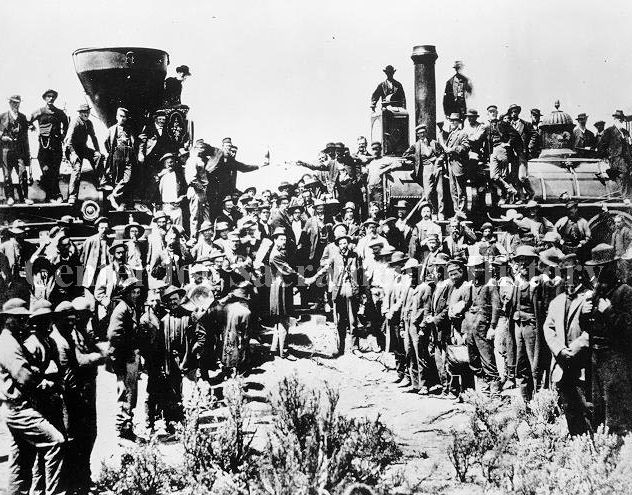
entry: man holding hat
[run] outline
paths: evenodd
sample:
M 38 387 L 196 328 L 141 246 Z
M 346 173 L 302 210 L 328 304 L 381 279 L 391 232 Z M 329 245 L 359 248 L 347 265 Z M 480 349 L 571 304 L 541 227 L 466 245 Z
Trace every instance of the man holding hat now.
M 621 189 L 621 194 L 623 198 L 630 198 L 631 191 L 630 180 L 630 170 L 632 166 L 632 152 L 630 136 L 626 126 L 626 117 L 622 110 L 616 110 L 613 114 L 613 125 L 605 129 L 602 136 L 597 149 L 597 156 L 603 159 L 607 159 L 611 168 L 608 172 L 609 176 L 617 182 Z
M 465 212 L 467 196 L 466 191 L 466 184 L 465 167 L 468 157 L 470 146 L 467 136 L 460 127 L 461 123 L 460 114 L 455 112 L 449 115 L 449 129 L 440 131 L 439 141 L 444 153 L 443 157 L 448 168 L 450 183 L 450 190 L 453 206 L 455 212 Z
M 595 289 L 588 292 L 581 309 L 580 328 L 590 335 L 592 393 L 591 398 L 593 406 L 592 426 L 594 430 L 603 423 L 611 433 L 623 436 L 632 430 L 632 340 L 630 333 L 632 326 L 632 288 L 620 279 L 620 271 L 613 246 L 601 243 L 591 249 L 591 257 L 585 264 L 587 270 L 593 271 L 596 277 Z
M 380 83 L 374 91 L 371 98 L 371 103 L 370 108 L 373 113 L 378 102 L 378 101 L 382 100 L 382 108 L 395 107 L 406 108 L 406 100 L 404 90 L 402 84 L 394 79 L 394 74 L 396 70 L 392 65 L 388 65 L 382 70 L 386 75 L 386 80 Z
M 64 464 L 63 449 L 65 445 L 65 438 L 60 428 L 47 419 L 37 407 L 34 395 L 51 393 L 55 385 L 30 364 L 30 359 L 23 345 L 28 319 L 31 313 L 26 307 L 26 302 L 19 299 L 11 299 L 3 305 L 0 315 L 2 326 L 0 333 L 0 400 L 4 406 L 4 419 L 10 435 L 8 470 L 8 485 L 11 493 L 30 493 L 33 468 L 38 455 L 44 464 L 44 485 L 49 493 L 65 493 Z
M 570 147 L 576 152 L 578 157 L 592 157 L 592 152 L 595 146 L 595 135 L 589 130 L 586 127 L 587 120 L 588 116 L 582 112 L 576 117 L 577 125 L 573 130 L 571 138 Z
M 28 197 L 28 171 L 30 171 L 30 154 L 28 136 L 28 123 L 25 115 L 19 112 L 21 97 L 17 95 L 9 96 L 9 111 L 0 114 L 0 157 L 4 180 L 4 188 L 6 201 L 9 206 L 14 205 L 14 193 L 11 172 L 15 170 L 18 180 L 16 191 L 20 203 L 34 204 Z
M 108 370 L 116 374 L 117 384 L 117 405 L 116 426 L 119 438 L 135 441 L 136 437 L 133 430 L 133 412 L 137 402 L 140 356 L 139 350 L 140 346 L 138 324 L 139 326 L 139 305 L 141 294 L 141 284 L 139 280 L 134 278 L 129 278 L 122 283 L 119 292 L 118 299 L 111 316 L 107 333 L 109 345 L 107 366 Z
M 68 129 L 68 118 L 64 111 L 54 105 L 58 95 L 57 91 L 49 89 L 42 95 L 45 105 L 32 113 L 28 123 L 34 131 L 33 123 L 37 122 L 39 147 L 38 152 L 38 162 L 42 173 L 39 183 L 45 194 L 45 201 L 61 202 L 62 198 L 59 188 L 59 170 L 62 159 L 62 144 Z
M 63 150 L 64 156 L 69 160 L 72 170 L 69 182 L 68 203 L 73 205 L 77 200 L 81 177 L 81 169 L 83 160 L 88 160 L 94 170 L 97 181 L 97 188 L 107 190 L 106 178 L 103 174 L 103 156 L 100 152 L 99 144 L 95 133 L 93 124 L 90 118 L 90 106 L 86 104 L 81 104 L 77 109 L 78 115 L 71 123 L 65 138 Z M 87 141 L 89 137 L 94 148 L 88 147 Z
M 465 76 L 461 72 L 464 66 L 463 61 L 455 61 L 453 67 L 456 73 L 446 82 L 443 100 L 443 109 L 446 117 L 454 113 L 458 113 L 461 118 L 465 115 L 467 107 L 467 98 L 472 94 L 472 85 L 470 80 Z

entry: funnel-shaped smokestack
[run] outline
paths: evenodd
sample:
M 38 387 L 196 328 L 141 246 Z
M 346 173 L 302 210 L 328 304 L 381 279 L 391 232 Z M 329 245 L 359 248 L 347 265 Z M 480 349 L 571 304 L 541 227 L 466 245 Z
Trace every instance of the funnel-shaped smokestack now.
M 166 51 L 148 48 L 119 47 L 117 48 L 85 48 L 76 50 L 73 55 L 76 72 L 100 119 L 108 126 L 115 124 L 116 108 L 126 107 L 137 124 L 148 115 L 161 106 L 169 57 Z
M 411 57 L 413 61 L 414 65 L 415 103 L 415 126 L 422 124 L 427 125 L 427 132 L 428 136 L 434 139 L 436 136 L 436 92 L 435 69 L 435 63 L 438 57 L 435 46 L 431 45 L 420 45 L 414 47 Z

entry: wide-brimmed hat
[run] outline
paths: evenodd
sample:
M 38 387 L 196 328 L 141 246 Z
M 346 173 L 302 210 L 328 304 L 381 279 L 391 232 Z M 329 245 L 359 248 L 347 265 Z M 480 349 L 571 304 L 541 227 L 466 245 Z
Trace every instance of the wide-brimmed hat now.
M 377 258 L 383 258 L 391 256 L 395 251 L 395 248 L 389 245 L 390 246 L 385 246 L 380 250 L 381 251 L 374 256 Z
M 468 109 L 466 115 L 466 117 L 479 117 L 479 113 L 477 110 L 473 109 Z
M 43 319 L 48 320 L 52 319 L 53 313 L 52 304 L 48 301 L 44 299 L 36 300 L 31 306 L 32 313 L 29 317 L 30 321 Z
M 88 104 L 83 103 L 85 104 L 80 104 L 77 108 L 77 112 L 88 112 L 92 109 L 91 108 Z
M 447 265 L 450 259 L 448 255 L 444 253 L 438 253 L 434 258 L 429 261 L 430 266 L 431 265 Z
M 286 232 L 284 228 L 282 227 L 277 227 L 272 234 L 271 238 L 275 238 L 280 235 L 286 235 Z
M 93 224 L 96 228 L 100 223 L 107 222 L 109 225 L 110 221 L 107 217 L 103 216 L 99 216 L 93 223 Z
M 170 158 L 176 158 L 176 155 L 173 153 L 164 153 L 159 160 L 160 165 L 161 164 L 166 160 Z
M 1 315 L 20 315 L 29 316 L 31 313 L 27 307 L 27 303 L 23 300 L 19 298 L 11 298 L 4 303 L 2 307 Z
M 259 202 L 255 200 L 252 200 L 246 204 L 245 207 L 246 210 L 253 211 L 257 210 L 261 207 L 260 206 Z
M 591 258 L 584 263 L 588 266 L 595 266 L 604 265 L 616 261 L 620 260 L 621 258 L 615 255 L 615 248 L 611 245 L 605 243 L 601 243 L 591 249 Z
M 473 255 L 468 258 L 466 266 L 470 267 L 474 267 L 483 266 L 485 265 L 485 259 L 483 256 L 479 255 Z
M 167 214 L 162 210 L 157 210 L 154 214 L 152 221 L 156 222 L 158 220 L 162 218 L 169 218 L 169 215 Z
M 621 119 L 625 119 L 626 118 L 624 112 L 621 110 L 615 110 L 616 111 L 612 114 L 612 118 L 613 117 Z
M 523 214 L 518 212 L 517 210 L 512 208 L 507 210 L 504 215 L 497 218 L 490 217 L 491 221 L 501 222 L 505 223 L 510 222 L 517 220 L 521 220 L 525 217 Z
M 391 265 L 403 264 L 409 259 L 407 255 L 401 251 L 394 251 L 391 256 L 391 260 L 389 262 L 390 266 Z
M 75 311 L 80 312 L 93 312 L 93 306 L 87 298 L 83 296 L 80 296 L 73 299 L 72 304 Z
M 214 227 L 213 223 L 209 220 L 204 220 L 201 225 L 199 229 L 198 228 L 198 233 L 202 233 L 214 229 Z
M 533 246 L 525 245 L 521 245 L 517 247 L 515 252 L 513 256 L 514 259 L 525 258 L 539 258 L 538 254 Z
M 534 108 L 530 110 L 531 115 L 540 116 L 542 115 L 540 110 L 536 108 Z
M 163 292 L 160 299 L 166 299 L 170 296 L 174 294 L 178 294 L 182 297 L 185 293 L 185 291 L 183 288 L 177 287 L 170 285 Z
M 212 261 L 216 259 L 225 257 L 225 253 L 222 251 L 218 249 L 213 249 L 215 250 L 212 250 L 208 257 L 208 261 Z
M 59 97 L 58 96 L 58 92 L 57 91 L 52 89 L 47 89 L 42 95 L 42 99 L 44 99 L 48 96 L 51 95 L 55 98 Z
M 453 112 L 448 116 L 448 120 L 452 121 L 456 120 L 457 121 L 461 121 L 461 117 L 459 113 L 457 112 Z
M 343 208 L 343 210 L 351 210 L 355 211 L 356 210 L 356 206 L 355 203 L 351 202 L 346 202 Z
M 228 222 L 222 221 L 216 223 L 215 228 L 216 233 L 217 233 L 229 230 L 230 228 Z
M 21 220 L 14 220 L 14 221 L 9 228 L 9 231 L 14 234 L 23 234 L 25 231 L 26 227 L 27 227 L 25 222 Z
M 54 312 L 54 316 L 58 316 L 73 313 L 75 310 L 71 302 L 69 301 L 61 301 L 55 308 Z
M 297 199 L 293 199 L 289 205 L 287 209 L 288 213 L 292 213 L 294 210 L 298 210 L 303 211 L 304 207 Z
M 373 219 L 367 219 L 367 220 L 363 222 L 364 227 L 365 226 L 372 225 L 378 226 L 379 224 L 379 222 Z
M 566 268 L 574 266 L 577 264 L 577 256 L 574 254 L 565 255 L 560 249 L 553 247 L 542 251 L 539 254 L 539 258 L 542 263 L 547 266 L 551 267 Z
M 506 113 L 508 114 L 512 111 L 517 109 L 520 114 L 521 110 L 522 110 L 520 105 L 515 104 L 511 104 L 508 109 Z
M 546 232 L 542 238 L 542 242 L 549 242 L 556 243 L 561 241 L 561 237 L 558 232 L 552 231 L 548 231 L 550 232 Z
M 334 243 L 337 245 L 338 244 L 340 240 L 346 239 L 349 242 L 351 242 L 351 238 L 350 236 L 346 234 L 342 234 L 335 237 Z
M 397 218 L 393 217 L 388 217 L 384 219 L 381 222 L 382 225 L 392 223 L 397 221 Z
M 254 287 L 252 283 L 248 281 L 243 281 L 238 284 L 238 286 L 231 291 L 232 295 L 238 298 L 249 300 L 252 296 Z
M 188 270 L 190 275 L 194 275 L 194 274 L 207 272 L 211 269 L 207 266 L 199 263 L 191 266 Z
M 138 287 L 142 287 L 142 282 L 134 277 L 130 277 L 122 282 L 118 289 L 118 293 L 122 295 L 133 289 Z
M 132 227 L 133 228 L 137 228 L 139 231 L 139 237 L 142 237 L 145 231 L 146 230 L 144 226 L 138 223 L 139 222 L 132 221 L 125 226 L 124 231 L 124 236 L 125 238 L 129 238 L 129 233 Z
M 418 268 L 420 264 L 418 260 L 417 259 L 413 257 L 414 258 L 408 258 L 404 265 L 402 269 L 403 271 L 410 270 L 416 268 Z
M 115 250 L 119 248 L 124 248 L 126 252 L 128 250 L 128 246 L 127 245 L 124 241 L 120 240 L 116 240 L 109 246 L 108 250 L 110 254 L 114 254 Z
M 381 237 L 377 237 L 367 242 L 367 247 L 371 248 L 384 245 L 384 239 L 382 239 Z

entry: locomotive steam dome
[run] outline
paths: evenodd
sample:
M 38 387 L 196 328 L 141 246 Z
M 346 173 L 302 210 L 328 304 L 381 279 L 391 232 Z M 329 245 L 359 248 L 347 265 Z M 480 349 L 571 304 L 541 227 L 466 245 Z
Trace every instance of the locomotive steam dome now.
M 570 148 L 570 141 L 574 126 L 573 118 L 567 113 L 560 109 L 560 101 L 555 101 L 555 109 L 550 114 L 543 117 L 540 126 L 543 136 L 543 147 L 542 156 L 551 156 L 570 155 L 575 153 Z

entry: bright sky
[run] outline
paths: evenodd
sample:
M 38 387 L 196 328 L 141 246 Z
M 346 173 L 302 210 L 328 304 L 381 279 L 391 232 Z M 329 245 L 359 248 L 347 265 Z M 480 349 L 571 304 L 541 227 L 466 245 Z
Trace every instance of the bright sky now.
M 388 63 L 398 68 L 395 77 L 405 85 L 410 111 L 414 113 L 412 47 L 419 44 L 435 44 L 437 49 L 437 102 L 440 110 L 443 88 L 455 59 L 463 60 L 476 92 L 470 104 L 481 112 L 492 101 L 503 108 L 514 102 L 522 105 L 527 118 L 528 109 L 536 106 L 546 113 L 553 109 L 553 101 L 560 99 L 563 109 L 574 115 L 581 111 L 589 113 L 589 123 L 600 118 L 609 122 L 613 109 L 632 110 L 628 93 L 632 76 L 630 55 L 632 1 L 612 0 L 600 3 L 593 0 L 531 0 L 517 3 L 502 0 L 426 1 L 320 0 L 316 1 L 280 0 L 253 1 L 166 0 L 24 0 L 2 4 L 2 73 L 0 95 L 22 94 L 22 111 L 29 113 L 41 104 L 40 94 L 49 87 L 60 90 L 59 105 L 74 111 L 84 94 L 74 71 L 71 54 L 76 48 L 94 46 L 144 46 L 164 49 L 171 54 L 170 73 L 179 64 L 188 64 L 193 74 L 184 87 L 183 101 L 191 106 L 197 135 L 216 145 L 227 135 L 239 146 L 239 159 L 258 164 L 269 146 L 273 162 L 296 159 L 314 160 L 318 150 L 328 141 L 344 141 L 354 150 L 356 137 L 369 131 L 369 96 L 383 76 L 381 69 Z

